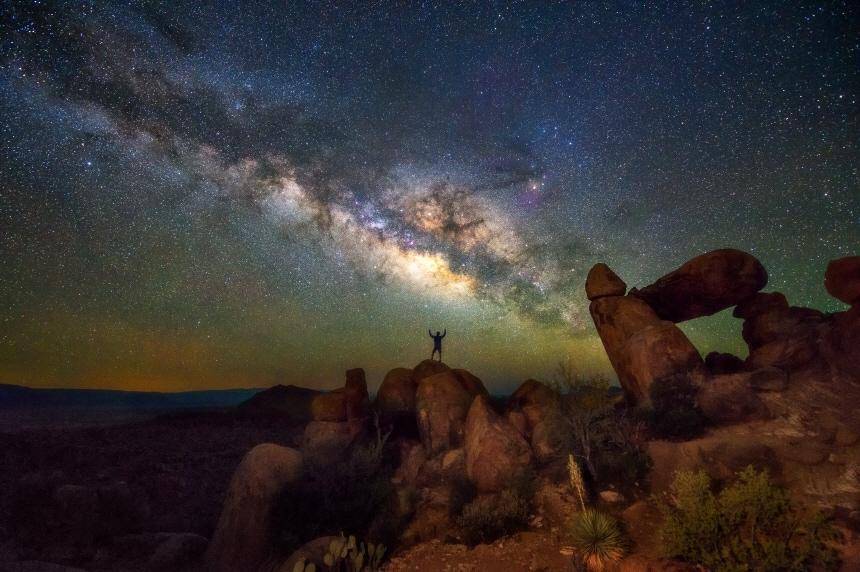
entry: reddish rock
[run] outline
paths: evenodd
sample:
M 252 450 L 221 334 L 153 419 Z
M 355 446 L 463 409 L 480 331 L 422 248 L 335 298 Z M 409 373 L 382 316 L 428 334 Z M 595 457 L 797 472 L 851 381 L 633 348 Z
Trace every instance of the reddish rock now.
M 547 461 L 555 457 L 559 447 L 558 438 L 558 432 L 561 410 L 558 396 L 555 391 L 538 381 L 531 379 L 525 382 L 513 393 L 508 402 L 508 410 L 506 417 L 529 441 L 536 457 L 542 462 Z
M 324 466 L 333 464 L 342 461 L 351 446 L 365 430 L 365 424 L 363 420 L 353 420 L 340 422 L 320 421 L 312 421 L 305 428 L 302 443 L 302 450 L 306 465 Z
M 214 572 L 257 572 L 265 561 L 270 557 L 271 541 L 275 534 L 271 517 L 272 503 L 285 486 L 300 479 L 303 471 L 302 455 L 297 450 L 272 444 L 262 444 L 253 448 L 243 459 L 232 478 L 215 532 L 206 554 L 207 570 Z
M 413 370 L 405 368 L 396 368 L 386 374 L 376 396 L 376 408 L 383 416 L 392 414 L 415 413 L 415 401 L 417 385 L 413 378 Z
M 516 429 L 492 409 L 485 397 L 479 396 L 472 402 L 466 422 L 465 454 L 466 472 L 469 478 L 480 492 L 488 492 L 499 491 L 505 488 L 531 464 L 532 454 L 529 445 Z
M 315 397 L 311 403 L 311 416 L 313 421 L 339 422 L 347 420 L 346 403 L 346 395 L 342 388 L 325 393 L 320 394 Z
M 750 254 L 735 249 L 720 249 L 698 256 L 688 261 L 679 268 L 660 278 L 653 284 L 630 294 L 647 302 L 662 319 L 678 322 L 712 314 L 737 304 L 752 296 L 767 284 L 767 272 L 758 260 Z
M 700 354 L 676 325 L 670 322 L 661 320 L 645 302 L 633 296 L 599 298 L 591 303 L 590 312 L 611 363 L 629 400 L 635 402 L 648 399 L 650 386 L 657 379 L 678 374 L 686 374 L 705 369 Z
M 453 372 L 460 382 L 463 387 L 473 396 L 482 395 L 489 395 L 483 383 L 479 378 L 468 371 L 463 369 L 454 369 Z
M 709 373 L 719 375 L 736 373 L 741 371 L 745 368 L 744 361 L 731 353 L 710 352 L 705 358 L 705 365 Z
M 597 263 L 590 270 L 587 277 L 585 286 L 587 298 L 592 301 L 598 298 L 608 296 L 623 296 L 626 292 L 627 285 L 604 263 Z
M 850 256 L 831 261 L 828 265 L 825 275 L 825 287 L 832 296 L 849 305 L 857 305 L 860 301 L 860 256 Z
M 760 292 L 736 305 L 733 311 L 733 316 L 738 318 L 747 319 L 763 314 L 786 310 L 790 307 L 783 293 L 775 292 L 764 293 Z
M 529 431 L 546 418 L 550 411 L 556 411 L 559 405 L 557 395 L 553 390 L 537 380 L 529 379 L 524 382 L 511 396 L 508 401 L 508 409 L 511 411 L 520 410 L 528 421 Z
M 433 360 L 422 360 L 413 370 L 413 379 L 416 384 L 428 377 L 443 372 L 450 371 L 450 368 L 445 364 L 441 362 Z
M 851 378 L 860 381 L 860 338 L 860 304 L 845 312 L 838 313 L 833 316 L 833 323 L 827 337 L 832 362 L 846 375 Z
M 764 403 L 751 386 L 750 381 L 751 374 L 746 373 L 714 376 L 703 385 L 697 396 L 697 403 L 702 412 L 712 424 L 720 425 L 736 423 L 769 417 L 770 413 Z
M 430 456 L 462 445 L 465 420 L 473 397 L 464 387 L 456 375 L 446 368 L 446 370 L 423 379 L 419 382 L 416 394 L 416 411 L 418 428 L 422 443 Z
M 351 420 L 368 418 L 370 407 L 364 369 L 360 368 L 355 368 L 347 371 L 344 389 L 346 414 L 346 419 Z

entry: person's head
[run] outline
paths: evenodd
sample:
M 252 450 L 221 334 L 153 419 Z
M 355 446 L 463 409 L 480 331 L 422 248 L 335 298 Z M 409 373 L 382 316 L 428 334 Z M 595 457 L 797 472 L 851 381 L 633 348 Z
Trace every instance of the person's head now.
M 441 335 L 441 333 L 442 332 L 438 331 L 436 333 L 437 336 Z

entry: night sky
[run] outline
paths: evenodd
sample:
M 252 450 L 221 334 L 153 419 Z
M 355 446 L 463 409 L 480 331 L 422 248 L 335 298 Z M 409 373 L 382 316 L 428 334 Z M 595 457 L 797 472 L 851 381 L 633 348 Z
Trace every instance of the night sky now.
M 444 361 L 473 371 L 495 391 L 507 390 L 527 377 L 544 377 L 567 356 L 584 372 L 611 372 L 589 316 L 583 285 L 589 267 L 604 260 L 631 286 L 647 284 L 696 254 L 731 246 L 754 253 L 770 272 L 769 290 L 783 291 L 791 303 L 832 311 L 846 308 L 825 293 L 822 276 L 828 260 L 860 251 L 858 12 L 847 2 L 550 3 L 350 2 L 28 2 L 12 0 L 0 6 L 0 383 L 166 390 L 268 386 L 277 382 L 326 387 L 341 385 L 345 368 L 364 367 L 373 388 L 386 370 L 430 357 L 429 329 L 447 329 Z M 739 321 L 724 313 L 682 325 L 699 349 L 745 353 Z

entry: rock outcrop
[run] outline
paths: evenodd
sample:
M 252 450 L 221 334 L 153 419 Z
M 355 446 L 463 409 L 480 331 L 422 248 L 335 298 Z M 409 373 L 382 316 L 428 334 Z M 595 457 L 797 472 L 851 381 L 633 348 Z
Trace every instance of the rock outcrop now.
M 680 374 L 692 375 L 704 370 L 704 364 L 698 351 L 674 323 L 660 319 L 651 307 L 640 298 L 629 295 L 601 297 L 591 302 L 590 313 L 611 363 L 629 400 L 635 402 L 648 399 L 650 386 L 658 379 Z
M 344 387 L 320 394 L 314 397 L 311 403 L 311 412 L 313 421 L 341 422 L 368 418 L 369 412 L 369 400 L 364 370 L 359 368 L 346 371 L 346 381 Z
M 550 460 L 555 457 L 559 447 L 555 434 L 559 428 L 561 420 L 561 409 L 560 398 L 557 393 L 539 381 L 531 379 L 524 382 L 509 398 L 506 418 L 529 442 L 536 459 L 542 462 Z
M 831 261 L 828 265 L 825 274 L 825 288 L 832 296 L 847 304 L 854 306 L 860 304 L 860 256 L 850 256 Z
M 512 481 L 532 463 L 532 453 L 529 445 L 516 429 L 503 417 L 494 411 L 485 397 L 479 396 L 473 401 L 468 413 L 465 432 L 465 455 L 466 473 L 479 492 L 490 492 L 499 491 L 510 485 Z
M 463 434 L 466 417 L 474 396 L 464 388 L 460 380 L 453 372 L 447 369 L 419 380 L 416 396 L 416 412 L 418 428 L 422 443 L 429 456 L 433 456 L 441 452 L 462 446 Z
M 377 411 L 383 416 L 407 414 L 414 415 L 415 411 L 415 400 L 417 388 L 417 383 L 413 378 L 413 370 L 406 368 L 394 368 L 386 374 L 376 396 L 375 405 Z
M 733 306 L 757 293 L 766 285 L 768 277 L 765 269 L 757 259 L 751 255 L 735 249 L 722 249 L 709 252 L 691 259 L 679 268 L 665 275 L 652 284 L 629 294 L 644 300 L 662 319 L 678 322 L 709 315 Z
M 249 451 L 239 465 L 232 478 L 215 532 L 206 554 L 207 568 L 210 572 L 257 572 L 269 555 L 273 534 L 271 516 L 272 503 L 284 487 L 300 478 L 303 470 L 302 454 L 293 449 L 273 444 L 261 444 Z

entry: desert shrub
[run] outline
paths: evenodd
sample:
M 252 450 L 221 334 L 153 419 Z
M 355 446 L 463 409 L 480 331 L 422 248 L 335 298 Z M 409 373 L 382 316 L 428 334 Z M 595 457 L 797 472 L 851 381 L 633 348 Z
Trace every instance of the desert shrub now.
M 496 495 L 483 495 L 476 498 L 464 506 L 462 513 L 457 519 L 457 524 L 461 530 L 465 542 L 470 545 L 490 542 L 526 528 L 530 511 L 530 500 L 520 495 L 513 489 L 507 489 Z
M 592 508 L 586 508 L 576 516 L 571 532 L 573 545 L 577 550 L 577 560 L 581 568 L 595 572 L 605 570 L 610 564 L 620 561 L 626 551 L 626 540 L 617 521 L 611 516 Z
M 651 408 L 647 416 L 649 429 L 655 437 L 670 439 L 680 439 L 685 440 L 698 437 L 703 433 L 706 425 L 706 419 L 696 404 L 697 389 L 687 375 L 675 375 L 655 380 L 650 389 Z
M 463 510 L 466 505 L 474 500 L 477 495 L 477 490 L 473 482 L 464 476 L 460 476 L 451 480 L 449 486 L 449 515 L 454 516 L 462 514 Z
M 651 467 L 651 460 L 646 451 L 642 450 L 626 450 L 610 448 L 601 449 L 597 457 L 597 465 L 599 473 L 602 477 L 601 486 L 613 485 L 621 491 L 630 492 L 646 480 Z
M 398 514 L 394 508 L 398 503 L 396 492 L 391 482 L 394 466 L 385 460 L 391 457 L 386 453 L 386 440 L 379 437 L 376 441 L 355 448 L 346 460 L 323 467 L 308 466 L 303 479 L 286 488 L 279 496 L 273 509 L 273 517 L 278 537 L 276 541 L 284 553 L 288 553 L 307 541 L 322 536 L 338 534 L 343 531 L 367 536 L 370 542 L 391 542 L 389 536 L 394 533 L 386 523 L 379 524 L 377 516 Z M 369 536 L 369 532 L 381 535 L 384 530 L 386 538 Z
M 703 471 L 678 473 L 671 488 L 670 501 L 661 505 L 666 518 L 662 533 L 664 548 L 668 556 L 704 566 L 716 572 L 755 571 L 797 571 L 815 569 L 834 569 L 838 561 L 835 552 L 827 543 L 837 538 L 836 531 L 820 513 L 804 515 L 793 507 L 785 490 L 774 485 L 765 471 L 759 472 L 752 467 L 748 467 L 739 473 L 736 481 L 717 494 L 712 491 L 711 480 Z

